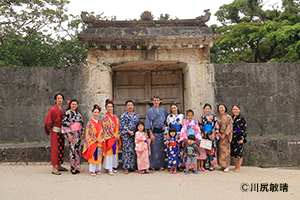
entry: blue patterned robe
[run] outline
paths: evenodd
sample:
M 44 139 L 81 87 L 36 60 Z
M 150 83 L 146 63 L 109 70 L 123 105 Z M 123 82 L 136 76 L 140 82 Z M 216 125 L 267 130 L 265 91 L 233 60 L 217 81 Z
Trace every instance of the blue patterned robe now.
M 150 163 L 150 168 L 154 168 L 157 169 L 165 166 L 165 162 L 164 160 L 165 156 L 164 149 L 164 132 L 162 129 L 165 123 L 166 118 L 168 114 L 165 110 L 165 109 L 161 108 L 155 109 L 154 106 L 148 110 L 146 116 L 145 125 L 145 129 L 151 129 L 155 137 L 155 141 L 151 141 L 150 150 L 151 148 Z
M 168 159 L 168 168 L 174 167 L 178 167 L 179 165 L 179 158 L 180 152 L 181 152 L 179 143 L 177 141 L 177 137 L 172 137 L 168 140 L 167 138 L 164 142 L 166 147 L 166 152 Z M 169 144 L 174 143 L 175 142 L 178 144 L 175 146 L 170 146 Z M 166 141 L 169 141 L 169 143 L 168 145 L 166 145 Z
M 121 116 L 120 121 L 120 130 L 122 141 L 122 165 L 123 169 L 136 169 L 137 167 L 137 160 L 135 148 L 135 135 L 131 136 L 127 131 L 129 130 L 131 131 L 135 131 L 137 123 L 140 121 L 139 116 L 138 114 L 133 112 L 131 116 L 128 112 L 126 112 Z

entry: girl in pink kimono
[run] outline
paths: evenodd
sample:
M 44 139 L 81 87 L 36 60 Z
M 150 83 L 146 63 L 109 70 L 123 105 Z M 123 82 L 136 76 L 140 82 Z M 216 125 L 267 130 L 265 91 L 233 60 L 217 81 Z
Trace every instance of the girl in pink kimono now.
M 135 134 L 135 142 L 136 146 L 135 148 L 137 156 L 137 163 L 139 174 L 150 173 L 149 168 L 148 170 L 149 166 L 150 146 L 151 139 L 147 138 L 147 134 L 145 131 L 144 125 L 143 122 L 138 122 L 137 125 L 137 130 L 138 130 Z

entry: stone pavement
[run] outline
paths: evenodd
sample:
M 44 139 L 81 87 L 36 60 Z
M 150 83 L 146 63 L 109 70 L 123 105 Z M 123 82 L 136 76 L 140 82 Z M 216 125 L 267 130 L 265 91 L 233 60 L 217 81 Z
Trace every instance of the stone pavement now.
M 81 173 L 77 175 L 73 175 L 69 172 L 65 172 L 59 176 L 51 175 L 51 164 L 47 163 L 13 163 L 0 163 L 0 199 L 6 200 L 23 199 L 83 199 L 105 199 L 109 200 L 118 199 L 196 199 L 271 199 L 300 199 L 300 172 L 299 168 L 272 168 L 242 167 L 240 172 L 236 173 L 232 171 L 226 173 L 216 170 L 212 172 L 207 171 L 201 172 L 197 175 L 190 173 L 188 176 L 183 173 L 171 174 L 165 171 L 147 175 L 141 175 L 137 173 L 123 174 L 123 169 L 113 176 L 110 176 L 103 170 L 102 174 L 95 177 L 89 175 L 87 162 L 82 165 Z M 274 191 L 277 185 L 278 191 L 271 192 L 262 191 L 246 191 L 251 189 L 251 183 L 254 190 L 254 184 L 259 186 L 259 190 L 266 185 L 266 189 L 270 190 L 270 186 Z M 63 165 L 69 167 L 68 162 Z

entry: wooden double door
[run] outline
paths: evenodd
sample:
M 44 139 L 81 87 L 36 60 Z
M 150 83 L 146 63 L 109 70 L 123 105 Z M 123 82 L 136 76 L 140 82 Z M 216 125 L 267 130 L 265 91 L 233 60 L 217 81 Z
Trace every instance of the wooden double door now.
M 120 117 L 122 113 L 126 112 L 125 106 L 125 102 L 129 99 L 133 100 L 135 107 L 134 112 L 138 113 L 142 121 L 144 121 L 146 116 L 146 112 L 153 106 L 152 101 L 152 96 L 157 95 L 161 98 L 162 102 L 160 106 L 164 108 L 168 112 L 170 112 L 170 104 L 175 103 L 177 104 L 181 112 L 183 111 L 183 102 L 182 69 L 178 70 L 167 70 L 153 71 L 149 70 L 141 71 L 143 70 L 133 71 L 114 71 L 114 86 L 115 114 Z

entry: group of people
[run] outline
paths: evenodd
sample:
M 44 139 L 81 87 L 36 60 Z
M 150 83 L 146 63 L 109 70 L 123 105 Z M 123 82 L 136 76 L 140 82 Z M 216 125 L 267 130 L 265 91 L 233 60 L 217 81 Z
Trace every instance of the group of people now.
M 227 110 L 226 106 L 223 104 L 218 105 L 217 109 L 220 114 L 217 118 L 211 112 L 212 108 L 210 104 L 205 104 L 203 108 L 204 114 L 198 122 L 193 119 L 194 115 L 193 110 L 187 110 L 185 116 L 179 112 L 178 106 L 175 103 L 170 105 L 170 114 L 164 109 L 160 107 L 161 100 L 159 96 L 154 96 L 152 101 L 154 106 L 148 110 L 146 115 L 145 124 L 141 122 L 138 114 L 134 112 L 134 102 L 128 99 L 125 104 L 126 112 L 121 115 L 120 119 L 113 114 L 114 102 L 112 99 L 107 99 L 105 103 L 106 112 L 101 121 L 98 118 L 102 108 L 95 104 L 92 109 L 92 117 L 87 124 L 84 132 L 84 129 L 82 117 L 78 110 L 78 101 L 74 100 L 68 101 L 68 108 L 66 112 L 62 107 L 64 97 L 60 92 L 54 96 L 56 105 L 50 109 L 45 120 L 45 132 L 50 135 L 51 145 L 51 152 L 52 174 L 57 175 L 61 175 L 61 171 L 69 171 L 62 166 L 64 149 L 64 138 L 70 143 L 70 157 L 71 173 L 74 174 L 80 173 L 80 160 L 81 156 L 88 160 L 90 174 L 94 176 L 101 173 L 101 165 L 103 160 L 103 168 L 107 170 L 110 175 L 117 173 L 118 161 L 118 151 L 122 149 L 122 167 L 124 170 L 124 174 L 135 171 L 141 174 L 148 173 L 153 173 L 157 170 L 165 170 L 165 158 L 168 158 L 167 166 L 170 173 L 175 174 L 179 171 L 184 171 L 189 174 L 190 169 L 196 174 L 200 171 L 210 170 L 211 171 L 215 170 L 214 166 L 218 164 L 221 170 L 225 172 L 229 171 L 230 160 L 232 155 L 235 166 L 234 171 L 239 172 L 242 161 L 243 143 L 247 142 L 246 120 L 240 115 L 240 108 L 236 105 L 232 107 L 233 116 L 226 114 Z M 83 151 L 81 155 L 81 141 L 84 139 Z

